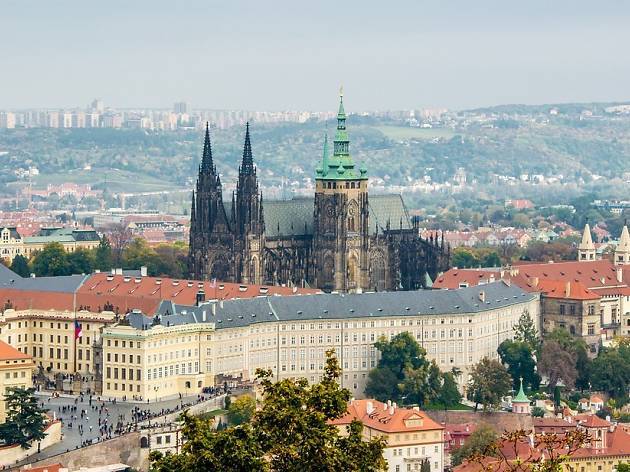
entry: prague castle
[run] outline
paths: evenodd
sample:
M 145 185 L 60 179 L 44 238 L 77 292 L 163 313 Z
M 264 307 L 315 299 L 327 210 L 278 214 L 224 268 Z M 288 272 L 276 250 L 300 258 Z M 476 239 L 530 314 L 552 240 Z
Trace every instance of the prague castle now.
M 207 127 L 197 183 L 192 200 L 189 261 L 190 277 L 197 279 L 213 279 L 230 282 L 316 287 L 327 291 L 396 290 L 410 290 L 425 287 L 441 272 L 448 268 L 449 253 L 442 240 L 421 238 L 416 224 L 412 222 L 400 195 L 368 195 L 368 171 L 364 166 L 358 167 L 351 158 L 343 99 L 341 94 L 332 155 L 329 154 L 327 136 L 324 142 L 322 159 L 316 170 L 315 198 L 297 198 L 286 201 L 263 201 L 253 157 L 248 123 L 237 185 L 230 202 L 223 202 L 222 184 L 213 160 L 209 131 Z

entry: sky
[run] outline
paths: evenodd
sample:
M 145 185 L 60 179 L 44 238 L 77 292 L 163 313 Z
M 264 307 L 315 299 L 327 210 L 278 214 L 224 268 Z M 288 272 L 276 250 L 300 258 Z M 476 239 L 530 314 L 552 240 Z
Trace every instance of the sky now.
M 461 109 L 509 103 L 528 104 L 630 100 L 630 27 L 630 2 L 623 0 L 362 0 L 290 0 L 189 0 L 185 1 L 137 0 L 0 0 L 0 109 L 84 106 L 97 96 L 111 107 L 171 107 L 175 101 L 187 101 L 195 108 L 265 110 L 334 110 L 340 85 L 344 87 L 347 111 L 424 108 Z

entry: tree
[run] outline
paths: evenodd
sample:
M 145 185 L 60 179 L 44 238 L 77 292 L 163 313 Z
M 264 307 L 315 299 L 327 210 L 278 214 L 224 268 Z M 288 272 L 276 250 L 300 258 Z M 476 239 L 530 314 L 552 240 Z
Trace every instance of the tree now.
M 254 398 L 248 395 L 243 395 L 230 404 L 227 413 L 227 418 L 231 425 L 238 425 L 249 422 L 253 416 L 256 410 L 256 402 Z
M 503 363 L 507 365 L 508 371 L 513 380 L 513 389 L 518 390 L 520 386 L 520 379 L 522 378 L 525 386 L 530 389 L 538 389 L 540 382 L 540 377 L 536 371 L 536 364 L 533 357 L 530 344 L 524 342 L 505 340 L 499 346 L 497 351 Z
M 464 268 L 470 268 L 479 267 L 481 264 L 479 260 L 475 254 L 468 248 L 458 247 L 453 252 L 451 259 L 451 264 L 453 267 Z
M 591 369 L 591 384 L 594 389 L 604 391 L 614 398 L 622 398 L 627 395 L 628 387 L 630 384 L 630 365 L 617 349 L 602 349 L 596 359 L 592 362 Z
M 73 274 L 87 274 L 91 273 L 93 269 L 95 264 L 94 253 L 82 248 L 78 248 L 73 252 L 68 254 L 68 258 L 69 272 Z
M 488 424 L 480 424 L 472 433 L 465 442 L 464 445 L 454 450 L 451 455 L 451 462 L 453 466 L 459 465 L 466 459 L 476 453 L 483 453 L 492 443 L 496 441 L 498 437 L 495 431 Z
M 45 410 L 41 409 L 34 394 L 35 390 L 33 387 L 28 389 L 13 387 L 8 387 L 5 397 L 7 407 L 6 422 L 0 425 L 0 439 L 9 445 L 18 444 L 24 449 L 28 449 L 31 445 L 33 441 L 38 441 L 42 439 L 47 435 L 44 432 L 46 419 Z
M 30 269 L 28 264 L 28 260 L 22 254 L 18 254 L 14 257 L 10 267 L 11 270 L 22 277 L 29 277 L 30 273 Z
M 565 464 L 573 454 L 591 440 L 589 434 L 580 429 L 561 434 L 545 433 L 536 434 L 523 430 L 504 432 L 502 436 L 491 443 L 481 451 L 474 451 L 468 458 L 468 464 L 475 465 L 481 470 L 498 470 L 528 472 L 560 472 L 565 470 Z M 470 470 L 475 470 L 474 465 Z
M 107 230 L 107 237 L 112 249 L 112 263 L 118 267 L 122 266 L 123 252 L 125 249 L 133 239 L 133 235 L 130 229 L 121 223 L 111 225 Z
M 545 411 L 542 407 L 536 406 L 532 408 L 531 412 L 531 416 L 536 417 L 544 417 L 545 413 Z
M 388 342 L 383 336 L 375 343 L 375 347 L 381 352 L 381 357 L 378 363 L 378 367 L 391 369 L 399 379 L 403 378 L 405 368 L 411 368 L 416 369 L 428 364 L 426 357 L 426 352 L 417 342 L 410 333 L 405 331 L 396 335 Z
M 426 359 L 426 353 L 409 332 L 403 332 L 396 335 L 389 341 L 384 338 L 379 339 L 374 346 L 381 352 L 381 357 L 376 368 L 370 372 L 366 386 L 365 394 L 381 401 L 394 400 L 400 400 L 404 396 L 407 402 L 423 403 L 425 399 L 432 395 L 428 377 L 431 370 L 430 365 Z M 435 369 L 439 370 L 436 364 Z
M 561 379 L 567 388 L 571 389 L 574 387 L 577 376 L 577 372 L 575 366 L 575 360 L 571 352 L 566 350 L 556 341 L 552 339 L 546 339 L 542 346 L 540 358 L 538 365 L 541 373 L 547 376 L 548 380 L 548 387 L 551 392 Z
M 68 255 L 61 244 L 57 242 L 46 244 L 43 249 L 35 254 L 32 261 L 33 272 L 38 276 L 55 276 L 70 275 L 70 265 L 68 259 Z
M 382 402 L 386 402 L 388 400 L 399 400 L 399 391 L 398 386 L 399 380 L 395 373 L 390 368 L 378 368 L 378 367 L 371 370 L 368 375 L 368 380 L 366 385 L 365 394 L 369 397 L 374 398 Z
M 506 369 L 500 362 L 484 357 L 472 368 L 468 389 L 468 399 L 476 403 L 475 409 L 476 411 L 480 403 L 484 409 L 495 408 L 500 404 L 502 398 L 508 394 L 512 384 L 512 380 Z
M 529 344 L 532 353 L 537 351 L 540 345 L 539 333 L 536 329 L 535 324 L 528 310 L 524 310 L 522 314 L 521 314 L 517 323 L 513 328 L 514 332 L 514 340 L 518 342 L 523 342 Z
M 113 260 L 112 248 L 108 238 L 105 236 L 103 236 L 100 241 L 98 246 L 95 250 L 95 259 L 94 264 L 96 268 L 102 271 L 107 271 L 111 269 Z
M 588 389 L 590 380 L 590 367 L 591 361 L 588 356 L 586 343 L 583 339 L 572 336 L 566 329 L 561 328 L 557 328 L 545 336 L 545 340 L 551 340 L 555 341 L 566 351 L 570 353 L 575 362 L 575 367 L 577 374 L 574 385 L 582 390 Z
M 228 428 L 216 433 L 209 421 L 184 415 L 184 434 L 187 439 L 180 454 L 151 453 L 151 472 L 189 472 L 205 470 L 231 470 L 296 472 L 309 470 L 318 471 L 381 471 L 386 469 L 386 463 L 383 457 L 384 442 L 380 437 L 366 442 L 362 437 L 362 424 L 356 420 L 348 426 L 346 435 L 341 435 L 339 429 L 329 422 L 346 414 L 350 392 L 337 384 L 342 371 L 332 349 L 326 353 L 327 357 L 324 373 L 319 383 L 311 385 L 304 379 L 284 379 L 276 383 L 272 382 L 272 371 L 257 370 L 257 379 L 263 389 L 263 400 L 260 409 L 254 413 L 251 422 Z
M 446 409 L 456 406 L 460 403 L 462 396 L 459 390 L 454 376 L 452 372 L 447 372 L 442 374 L 442 384 L 435 401 Z

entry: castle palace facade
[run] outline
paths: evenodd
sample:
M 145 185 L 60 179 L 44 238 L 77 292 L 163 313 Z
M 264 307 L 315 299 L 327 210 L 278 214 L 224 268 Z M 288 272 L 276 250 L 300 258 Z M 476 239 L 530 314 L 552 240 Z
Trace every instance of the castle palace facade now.
M 439 273 L 448 269 L 450 251 L 437 236 L 426 239 L 420 237 L 417 223 L 412 222 L 400 195 L 368 195 L 367 168 L 355 166 L 349 151 L 349 144 L 343 100 L 341 95 L 332 155 L 330 155 L 326 135 L 322 159 L 316 170 L 315 197 L 276 201 L 263 201 L 254 164 L 248 123 L 236 190 L 231 197 L 231 202 L 224 202 L 221 180 L 214 165 L 208 125 L 206 129 L 202 159 L 195 191 L 192 197 L 189 260 L 190 277 L 202 280 L 214 279 L 227 282 L 316 287 L 327 291 L 396 290 L 411 290 L 429 286 Z

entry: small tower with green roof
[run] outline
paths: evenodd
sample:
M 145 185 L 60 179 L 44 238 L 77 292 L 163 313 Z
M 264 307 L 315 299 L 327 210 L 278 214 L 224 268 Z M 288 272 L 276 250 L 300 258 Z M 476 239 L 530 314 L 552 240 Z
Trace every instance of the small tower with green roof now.
M 521 376 L 520 381 L 520 386 L 518 394 L 512 400 L 512 409 L 513 413 L 522 414 L 531 414 L 530 407 L 530 400 L 525 393 L 523 387 L 523 379 Z
M 332 157 L 329 155 L 327 134 L 324 139 L 324 145 L 322 158 L 316 169 L 316 186 L 314 216 L 314 249 L 316 285 L 329 290 L 353 291 L 368 288 L 368 226 L 369 210 L 368 206 L 367 171 L 364 167 L 358 167 L 352 159 L 349 148 L 350 143 L 346 126 L 346 114 L 341 90 Z

